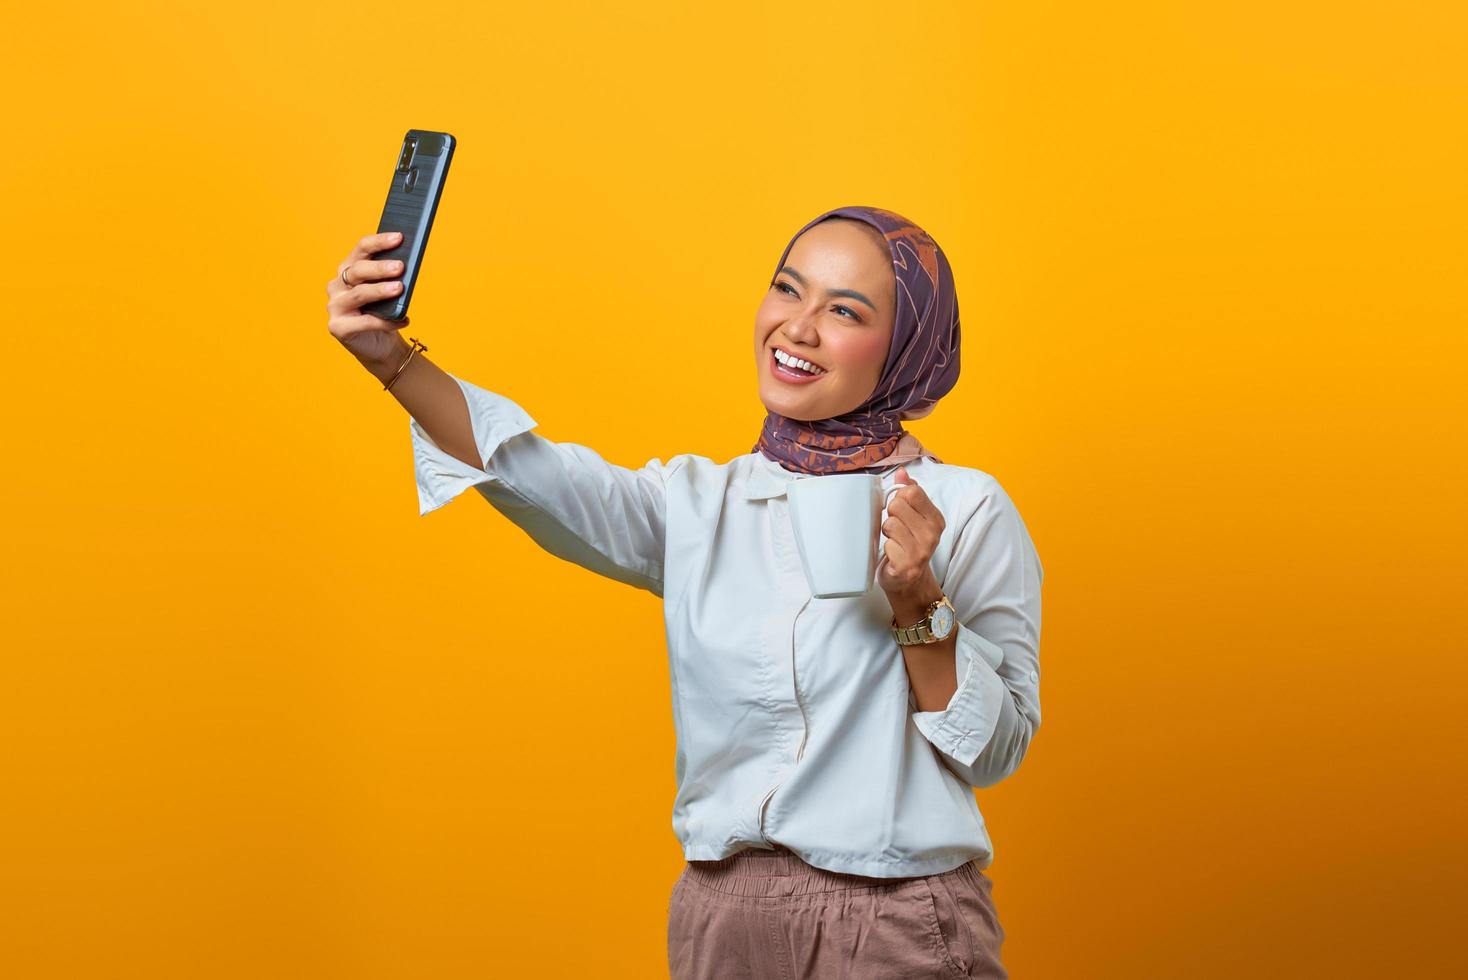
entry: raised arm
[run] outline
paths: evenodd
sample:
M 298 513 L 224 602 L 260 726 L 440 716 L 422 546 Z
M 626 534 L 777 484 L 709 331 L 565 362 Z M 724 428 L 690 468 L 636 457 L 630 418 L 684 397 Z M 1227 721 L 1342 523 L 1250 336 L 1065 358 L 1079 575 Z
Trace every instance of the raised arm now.
M 637 470 L 610 463 L 589 447 L 575 443 L 551 441 L 530 430 L 538 424 L 515 401 L 449 375 L 465 402 L 477 466 L 442 450 L 418 417 L 409 420 L 421 515 L 438 509 L 470 486 L 551 554 L 605 576 L 662 596 L 665 541 L 667 482 L 688 457 L 679 455 L 666 464 L 654 457 Z
M 662 595 L 667 480 L 686 458 L 677 456 L 667 464 L 653 458 L 637 471 L 610 463 L 588 447 L 568 442 L 552 442 L 531 431 L 538 424 L 514 401 L 451 376 L 420 351 L 405 363 L 412 346 L 398 333 L 407 320 L 396 323 L 358 312 L 363 304 L 390 294 L 386 279 L 399 270 L 369 256 L 394 244 L 388 235 L 364 237 L 327 287 L 330 332 L 384 385 L 408 413 L 421 515 L 433 511 L 471 486 L 548 552 L 607 577 Z

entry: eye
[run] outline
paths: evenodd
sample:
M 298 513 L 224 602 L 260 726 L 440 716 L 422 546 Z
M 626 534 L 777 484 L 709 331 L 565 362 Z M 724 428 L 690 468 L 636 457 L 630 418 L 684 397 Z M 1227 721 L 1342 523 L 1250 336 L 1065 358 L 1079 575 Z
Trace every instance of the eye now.
M 796 295 L 795 291 L 785 283 L 781 281 L 776 281 L 772 284 L 772 288 L 786 291 L 788 295 Z M 850 318 L 859 322 L 861 318 L 854 311 L 847 307 L 839 305 L 832 308 L 839 311 L 844 311 Z

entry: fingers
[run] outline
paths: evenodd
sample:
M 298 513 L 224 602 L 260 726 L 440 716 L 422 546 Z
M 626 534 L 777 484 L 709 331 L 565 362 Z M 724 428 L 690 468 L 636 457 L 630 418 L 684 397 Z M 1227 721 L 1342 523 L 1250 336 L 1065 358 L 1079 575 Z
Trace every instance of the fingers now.
M 402 233 L 394 231 L 366 236 L 358 241 L 349 255 L 338 267 L 337 275 L 327 284 L 328 295 L 334 297 L 361 283 L 385 279 L 402 272 L 403 264 L 396 260 L 375 260 L 370 257 L 398 245 L 402 239 Z
M 881 526 L 882 533 L 888 539 L 886 547 L 890 548 L 894 541 L 906 551 L 916 552 L 920 551 L 920 538 L 925 538 L 921 528 L 915 528 L 899 516 L 891 515 Z
M 400 243 L 402 236 L 402 232 L 390 231 L 366 236 L 359 240 L 347 261 L 354 262 L 390 248 Z
M 946 526 L 946 522 L 940 511 L 920 485 L 912 482 L 901 486 L 901 491 L 889 498 L 889 513 L 895 516 L 905 516 L 912 525 L 931 524 L 939 535 Z
M 916 551 L 918 543 L 917 537 L 908 525 L 894 518 L 889 518 L 882 526 L 882 533 L 887 540 L 884 549 L 888 554 L 896 555 L 891 551 L 894 545 L 901 549 L 902 554 Z
M 915 550 L 911 535 L 900 529 L 884 541 L 883 554 L 886 563 L 885 574 L 888 581 L 901 585 L 911 585 L 917 580 L 917 574 L 925 564 L 921 559 L 920 553 Z
M 885 542 L 881 556 L 878 563 L 879 579 L 881 575 L 881 570 L 885 569 L 886 576 L 889 580 L 900 578 L 899 573 L 895 570 L 898 566 L 898 562 L 903 558 L 899 545 L 889 540 Z
M 882 522 L 881 531 L 885 539 L 883 551 L 887 564 L 884 575 L 893 582 L 904 583 L 920 575 L 934 553 L 946 523 L 940 510 L 903 467 L 897 472 L 901 481 L 887 492 L 887 518 Z
M 941 513 L 922 488 L 913 481 L 889 489 L 887 516 L 880 528 L 886 540 L 883 551 L 888 556 L 888 570 L 894 578 L 901 578 L 909 573 L 909 565 L 914 564 L 919 567 L 933 555 L 946 523 Z
M 362 259 L 352 263 L 346 268 L 345 279 L 354 286 L 367 282 L 389 279 L 400 274 L 403 270 L 403 263 L 399 260 L 374 260 Z M 340 273 L 336 281 L 341 282 L 342 277 Z
M 374 301 L 395 296 L 402 292 L 402 283 L 399 279 L 388 282 L 365 282 L 348 289 L 344 288 L 332 294 L 327 304 L 327 309 L 335 314 L 346 314 Z

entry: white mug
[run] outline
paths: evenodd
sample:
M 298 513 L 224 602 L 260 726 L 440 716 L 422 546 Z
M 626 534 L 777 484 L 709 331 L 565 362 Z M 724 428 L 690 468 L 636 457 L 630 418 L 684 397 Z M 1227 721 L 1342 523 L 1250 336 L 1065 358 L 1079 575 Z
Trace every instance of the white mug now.
M 840 473 L 795 477 L 787 485 L 792 528 L 809 586 L 815 598 L 833 598 L 863 595 L 872 589 L 878 564 L 885 556 L 880 531 L 892 495 L 906 484 L 895 484 L 883 495 L 880 475 L 873 473 Z

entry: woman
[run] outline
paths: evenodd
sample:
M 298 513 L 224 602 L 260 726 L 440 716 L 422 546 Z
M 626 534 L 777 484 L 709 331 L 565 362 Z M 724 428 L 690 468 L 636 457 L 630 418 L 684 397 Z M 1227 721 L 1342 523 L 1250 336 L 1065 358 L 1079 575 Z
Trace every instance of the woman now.
M 693 453 L 652 460 L 635 470 L 611 464 L 585 445 L 545 440 L 520 405 L 444 372 L 399 337 L 397 324 L 357 313 L 362 304 L 390 295 L 398 267 L 369 258 L 397 242 L 384 234 L 362 239 L 329 287 L 330 330 L 408 409 L 421 514 L 436 509 L 471 486 L 550 553 L 663 598 L 676 737 L 673 827 L 688 861 L 670 896 L 668 962 L 674 979 L 728 977 L 1006 977 L 999 953 L 1004 936 L 991 897 L 992 845 L 971 788 L 992 785 L 1015 771 L 1039 725 L 1038 654 L 1042 568 L 1024 522 L 996 479 L 980 470 L 943 463 L 900 425 L 928 414 L 959 377 L 959 312 L 947 258 L 924 230 L 889 210 L 854 206 L 833 209 L 807 223 L 787 245 L 755 318 L 754 353 L 765 422 L 752 451 L 723 464 Z M 858 471 L 879 473 L 884 491 L 898 486 L 880 530 L 886 556 L 865 596 L 813 600 L 792 537 L 785 489 L 793 478 Z

